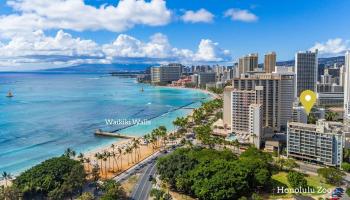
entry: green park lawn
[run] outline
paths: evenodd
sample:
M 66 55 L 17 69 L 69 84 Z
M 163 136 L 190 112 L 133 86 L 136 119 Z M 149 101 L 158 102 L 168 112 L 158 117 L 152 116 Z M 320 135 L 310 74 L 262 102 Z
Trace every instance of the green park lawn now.
M 325 191 L 324 189 L 323 192 L 319 189 L 323 188 L 328 190 L 334 187 L 334 186 L 325 183 L 325 182 L 323 178 L 318 176 L 312 175 L 305 175 L 308 185 L 310 188 L 314 188 L 315 193 L 309 194 L 304 194 L 302 195 L 308 196 L 323 195 Z M 274 185 L 273 187 L 275 188 L 283 186 L 285 188 L 290 186 L 287 179 L 287 172 L 277 172 L 279 173 L 273 175 L 272 178 Z M 289 194 L 285 194 L 281 195 L 282 194 L 278 195 L 273 196 L 277 198 L 286 197 L 291 197 L 293 196 Z M 273 198 L 271 195 L 270 198 Z

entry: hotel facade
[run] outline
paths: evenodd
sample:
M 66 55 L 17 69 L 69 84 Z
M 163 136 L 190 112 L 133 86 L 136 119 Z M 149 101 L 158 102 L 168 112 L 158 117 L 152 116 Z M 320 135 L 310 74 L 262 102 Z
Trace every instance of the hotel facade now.
M 292 119 L 292 111 L 294 96 L 294 75 L 289 73 L 288 74 L 262 73 L 243 74 L 240 78 L 233 79 L 233 88 L 240 90 L 253 90 L 257 86 L 263 86 L 262 97 L 263 127 L 270 127 L 273 131 L 277 131 L 286 130 L 287 122 Z
M 324 120 L 320 120 L 315 124 L 307 124 L 303 123 L 293 122 L 288 123 L 287 138 L 287 157 L 291 157 L 300 160 L 306 161 L 312 163 L 324 165 L 329 166 L 341 166 L 342 162 L 343 151 L 344 143 L 344 134 L 343 127 L 342 123 L 336 122 L 329 122 Z

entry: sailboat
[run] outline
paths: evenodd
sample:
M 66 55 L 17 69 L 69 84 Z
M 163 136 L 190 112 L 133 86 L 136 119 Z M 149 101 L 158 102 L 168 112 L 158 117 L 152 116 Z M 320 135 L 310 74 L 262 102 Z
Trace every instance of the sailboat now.
M 11 91 L 9 91 L 6 97 L 11 98 L 13 97 L 13 95 Z

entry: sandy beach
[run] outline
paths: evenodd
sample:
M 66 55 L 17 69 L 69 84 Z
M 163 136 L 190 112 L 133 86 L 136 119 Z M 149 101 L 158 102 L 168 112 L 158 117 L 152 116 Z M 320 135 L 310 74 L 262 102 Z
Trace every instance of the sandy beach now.
M 156 152 L 160 148 L 153 149 L 152 144 L 146 145 L 141 143 L 137 151 L 136 156 L 134 150 L 132 154 L 126 154 L 125 150 L 127 146 L 132 146 L 132 139 L 124 139 L 113 143 L 114 149 L 112 148 L 112 144 L 94 149 L 90 151 L 84 153 L 84 157 L 90 159 L 90 165 L 86 164 L 85 165 L 86 170 L 89 172 L 91 171 L 93 165 L 97 165 L 101 166 L 101 160 L 98 160 L 95 155 L 98 153 L 102 154 L 105 152 L 113 153 L 112 152 L 116 153 L 115 160 L 113 157 L 106 161 L 102 161 L 102 170 L 100 174 L 101 178 L 112 178 L 135 165 L 149 156 Z M 218 95 L 213 93 L 209 91 L 196 88 L 189 88 L 166 86 L 156 86 L 158 87 L 162 87 L 176 89 L 181 89 L 196 90 L 205 93 L 209 95 L 213 98 L 219 98 Z M 122 148 L 122 152 L 120 155 L 117 148 Z M 192 115 L 193 111 L 186 115 L 188 116 Z M 137 138 L 141 141 L 142 137 Z M 167 133 L 170 134 L 170 132 Z
M 101 147 L 84 153 L 84 158 L 90 158 L 90 164 L 86 163 L 84 165 L 87 172 L 91 172 L 92 167 L 98 165 L 101 169 L 100 174 L 101 178 L 106 179 L 114 177 L 119 174 L 128 169 L 157 151 L 157 149 L 153 149 L 152 143 L 147 145 L 140 143 L 136 151 L 134 150 L 130 153 L 126 153 L 126 148 L 133 145 L 132 139 L 124 139 L 113 143 L 114 147 L 112 149 L 112 144 L 107 146 Z M 105 159 L 105 161 L 97 159 L 95 155 L 98 153 L 103 154 L 104 152 L 111 153 L 115 152 L 115 155 Z M 118 150 L 118 149 L 122 150 L 121 155 Z M 143 139 L 139 138 L 140 142 Z
M 90 173 L 93 167 L 97 165 L 101 168 L 100 173 L 100 178 L 112 178 L 133 166 L 154 153 L 160 149 L 158 147 L 154 149 L 152 144 L 145 145 L 142 141 L 141 137 L 137 139 L 141 140 L 139 146 L 135 154 L 135 150 L 130 153 L 126 153 L 126 148 L 133 145 L 132 139 L 122 139 L 115 142 L 111 144 L 96 148 L 82 153 L 84 154 L 84 166 L 87 172 Z M 159 87 L 166 87 L 176 89 L 180 89 L 197 90 L 201 92 L 205 93 L 209 95 L 213 98 L 217 98 L 217 95 L 209 91 L 193 88 L 188 88 L 165 86 L 156 86 Z M 97 159 L 96 154 L 103 154 L 106 153 L 114 154 L 116 156 L 111 156 L 104 160 L 102 159 Z M 5 185 L 5 180 L 0 180 L 0 185 Z M 192 110 L 187 116 L 193 114 Z M 121 155 L 118 150 L 118 149 L 122 150 Z M 11 181 L 8 180 L 7 183 L 9 185 Z M 89 163 L 85 162 L 88 158 Z M 77 152 L 77 156 L 80 153 L 81 152 Z M 76 157 L 77 161 L 80 158 Z M 115 146 L 112 148 L 112 144 Z M 113 140 L 113 138 L 110 139 Z

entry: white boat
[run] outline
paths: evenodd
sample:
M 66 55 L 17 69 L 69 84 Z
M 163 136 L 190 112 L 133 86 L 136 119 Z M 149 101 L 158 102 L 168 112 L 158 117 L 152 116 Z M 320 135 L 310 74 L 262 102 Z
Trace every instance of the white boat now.
M 11 98 L 13 97 L 13 95 L 11 91 L 9 91 L 6 97 Z

